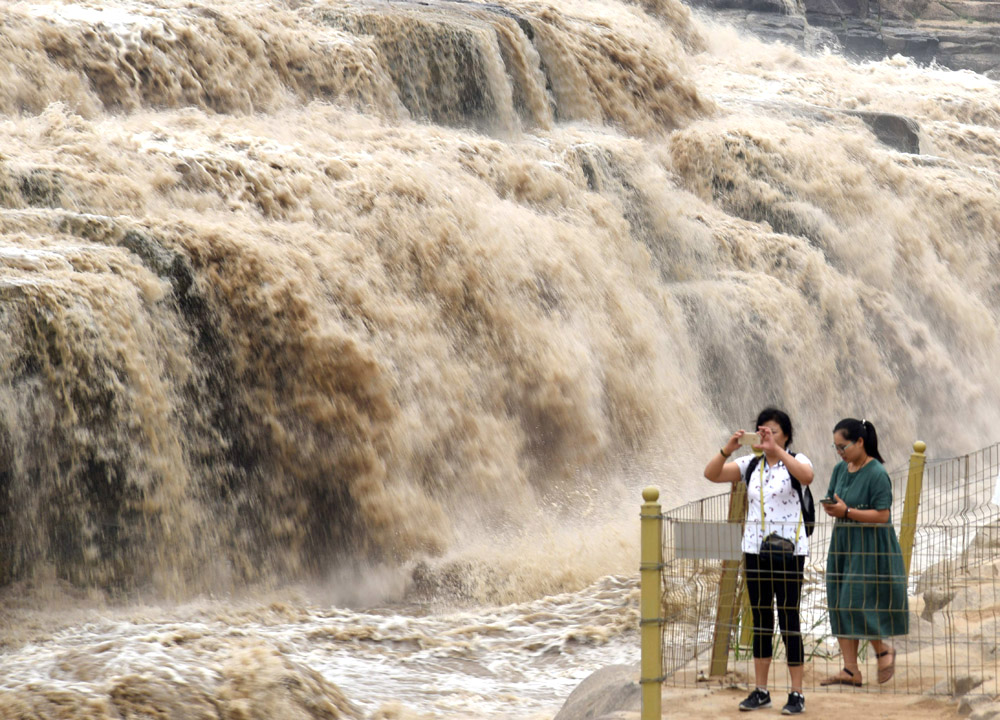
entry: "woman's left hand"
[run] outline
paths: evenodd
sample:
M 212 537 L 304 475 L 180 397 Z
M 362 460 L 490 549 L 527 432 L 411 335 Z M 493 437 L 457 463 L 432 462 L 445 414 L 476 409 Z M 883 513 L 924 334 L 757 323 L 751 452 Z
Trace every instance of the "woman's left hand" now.
M 835 493 L 833 497 L 837 502 L 833 504 L 821 503 L 822 506 L 828 515 L 835 518 L 843 518 L 847 509 L 846 503 Z
M 771 455 L 777 452 L 779 448 L 774 438 L 772 429 L 767 426 L 759 426 L 757 430 L 761 437 L 761 441 L 759 445 L 753 446 L 756 449 L 764 451 L 765 454 Z

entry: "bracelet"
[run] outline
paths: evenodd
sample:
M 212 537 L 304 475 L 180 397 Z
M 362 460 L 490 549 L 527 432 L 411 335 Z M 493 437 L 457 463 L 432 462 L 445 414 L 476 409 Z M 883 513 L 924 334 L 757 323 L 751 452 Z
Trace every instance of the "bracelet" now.
M 727 454 L 724 450 L 723 448 L 720 448 L 719 452 L 724 458 L 728 459 L 731 455 L 731 453 Z
M 850 509 L 852 508 L 845 506 L 845 510 L 844 519 L 848 519 Z

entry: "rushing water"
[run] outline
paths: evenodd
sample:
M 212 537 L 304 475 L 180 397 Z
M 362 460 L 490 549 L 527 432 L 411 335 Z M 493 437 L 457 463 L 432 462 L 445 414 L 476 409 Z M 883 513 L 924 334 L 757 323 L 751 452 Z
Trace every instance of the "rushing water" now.
M 799 446 L 828 475 L 830 427 L 845 414 L 874 420 L 889 464 L 898 465 L 918 436 L 937 455 L 974 449 L 996 440 L 1000 301 L 1000 85 L 978 75 L 920 67 L 900 58 L 862 65 L 754 42 L 696 17 L 676 0 L 507 2 L 156 2 L 9 2 L 0 29 L 0 502 L 0 714 L 57 717 L 551 717 L 574 685 L 598 666 L 637 659 L 634 597 L 638 488 L 657 483 L 671 506 L 706 493 L 699 469 L 723 438 L 768 402 L 791 410 Z M 905 154 L 877 140 L 862 113 L 900 113 L 918 122 L 920 154 Z
M 579 593 L 553 596 L 505 607 L 431 612 L 414 607 L 365 612 L 322 607 L 298 597 L 258 604 L 207 601 L 179 607 L 77 612 L 73 622 L 4 656 L 2 690 L 14 689 L 0 696 L 0 716 L 17 717 L 30 709 L 45 718 L 140 717 L 200 718 L 463 717 L 551 717 L 561 701 L 595 667 L 634 660 L 637 622 L 635 584 L 607 578 Z

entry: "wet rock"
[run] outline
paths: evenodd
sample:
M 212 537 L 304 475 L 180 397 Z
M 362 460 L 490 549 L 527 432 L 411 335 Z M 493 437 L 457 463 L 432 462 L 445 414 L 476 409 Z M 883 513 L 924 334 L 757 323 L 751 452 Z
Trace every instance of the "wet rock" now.
M 849 21 L 878 19 L 878 5 L 877 0 L 803 0 L 802 6 L 806 20 L 812 25 L 836 28 L 839 36 Z
M 900 54 L 914 59 L 921 62 L 929 62 L 935 58 L 939 49 L 939 39 L 933 32 L 922 29 L 883 25 L 883 41 L 888 55 Z
M 48 207 L 53 208 L 58 206 L 62 190 L 62 184 L 57 173 L 41 169 L 34 169 L 18 178 L 18 187 L 23 198 L 28 205 L 34 207 Z
M 805 19 L 801 17 L 779 14 L 769 14 L 765 12 L 757 11 L 748 14 L 746 20 L 748 27 L 757 35 L 767 41 L 773 42 L 777 41 L 796 47 L 806 47 L 806 26 Z
M 838 35 L 848 55 L 862 59 L 877 59 L 885 55 L 885 48 L 884 39 L 879 24 L 873 20 L 849 18 L 843 22 L 843 30 Z
M 45 169 L 35 168 L 22 172 L 8 172 L 5 167 L 0 166 L 0 207 L 9 208 L 35 207 L 54 208 L 59 206 L 63 190 L 63 185 L 59 174 Z
M 1000 3 L 996 0 L 931 0 L 927 2 L 910 2 L 906 0 L 803 0 L 799 6 L 779 0 L 694 0 L 693 4 L 723 12 L 723 19 L 749 31 L 767 41 L 780 41 L 808 49 L 810 32 L 819 28 L 836 37 L 836 44 L 853 58 L 875 60 L 899 54 L 921 63 L 935 63 L 956 70 L 965 69 L 1000 78 Z M 805 26 L 802 30 L 787 23 L 787 17 L 801 18 Z M 834 43 L 824 42 L 827 48 Z
M 827 48 L 837 50 L 841 49 L 841 45 L 835 34 L 828 29 L 809 25 L 802 15 L 776 11 L 772 12 L 760 10 L 751 11 L 731 8 L 714 10 L 714 15 L 722 20 L 767 42 L 779 42 L 801 50 L 812 52 L 820 51 Z
M 554 720 L 595 720 L 599 718 L 605 718 L 624 711 L 636 711 L 640 709 L 641 701 L 641 690 L 638 682 L 639 674 L 637 665 L 612 665 L 598 670 L 592 674 L 573 690 Z
M 141 258 L 144 264 L 159 276 L 170 280 L 179 298 L 184 298 L 194 282 L 194 273 L 187 258 L 179 253 L 168 250 L 161 244 L 150 236 L 137 229 L 131 229 L 125 232 L 120 244 L 133 252 Z
M 865 112 L 861 111 L 849 113 L 864 121 L 883 144 L 905 153 L 920 154 L 919 133 L 919 125 L 912 119 L 899 115 L 884 113 Z
M 748 9 L 754 13 L 764 13 L 780 15 L 792 15 L 794 8 L 783 0 L 748 0 Z
M 1000 23 L 992 25 L 962 23 L 962 25 L 951 24 L 931 26 L 939 42 L 936 58 L 940 64 L 955 69 L 968 69 L 988 74 L 1000 74 Z

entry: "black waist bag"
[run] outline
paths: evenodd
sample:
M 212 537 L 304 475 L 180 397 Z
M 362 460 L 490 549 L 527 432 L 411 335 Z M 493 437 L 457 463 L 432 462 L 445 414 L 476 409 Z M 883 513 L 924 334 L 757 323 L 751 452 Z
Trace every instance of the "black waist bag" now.
M 775 533 L 769 533 L 762 541 L 759 554 L 771 556 L 782 555 L 793 555 L 795 546 L 791 540 L 782 537 Z

